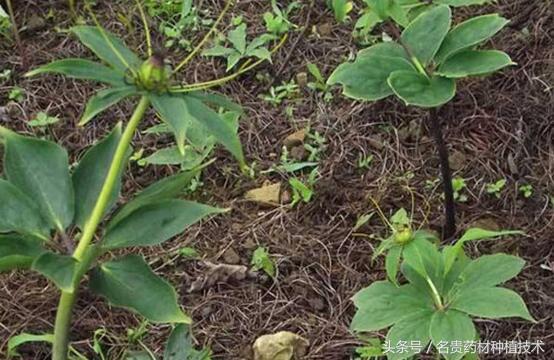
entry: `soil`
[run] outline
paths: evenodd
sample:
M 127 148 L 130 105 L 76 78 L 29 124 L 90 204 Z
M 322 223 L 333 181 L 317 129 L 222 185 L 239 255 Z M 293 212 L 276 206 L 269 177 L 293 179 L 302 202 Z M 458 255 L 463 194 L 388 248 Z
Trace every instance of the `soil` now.
M 439 186 L 425 186 L 439 176 L 438 159 L 426 128 L 426 112 L 405 106 L 393 98 L 372 104 L 349 101 L 334 90 L 334 98 L 326 103 L 320 94 L 303 87 L 298 97 L 275 106 L 259 98 L 272 86 L 295 78 L 311 62 L 317 64 L 325 76 L 360 47 L 351 38 L 352 23 L 338 25 L 322 0 L 305 4 L 291 19 L 301 27 L 290 34 L 286 44 L 268 63 L 218 89 L 242 104 L 246 111 L 239 129 L 247 159 L 263 170 L 278 162 L 284 138 L 308 125 L 326 138 L 313 201 L 293 208 L 259 206 L 243 200 L 244 193 L 267 182 L 288 182 L 284 174 L 261 174 L 252 179 L 241 174 L 235 161 L 223 150 L 216 151 L 217 160 L 202 174 L 203 185 L 192 197 L 207 203 L 232 208 L 231 212 L 204 222 L 164 245 L 141 250 L 156 271 L 170 280 L 180 292 L 180 301 L 194 320 L 192 331 L 197 344 L 211 347 L 215 359 L 251 359 L 250 347 L 258 336 L 283 330 L 293 331 L 311 341 L 306 359 L 349 360 L 354 348 L 363 343 L 348 330 L 354 311 L 350 296 L 375 280 L 385 278 L 382 260 L 370 261 L 378 241 L 369 235 L 385 236 L 386 228 L 376 215 L 360 229 L 353 231 L 358 216 L 375 211 L 370 199 L 375 199 L 387 215 L 401 207 L 414 208 L 415 222 L 439 230 L 443 218 Z M 456 175 L 467 180 L 466 202 L 457 204 L 459 230 L 477 224 L 484 227 L 522 230 L 527 235 L 473 245 L 469 251 L 475 255 L 499 251 L 520 255 L 528 262 L 523 272 L 507 286 L 521 293 L 537 323 L 512 319 L 477 321 L 481 337 L 487 340 L 544 341 L 545 353 L 519 358 L 554 359 L 554 260 L 553 253 L 554 213 L 554 28 L 553 3 L 549 0 L 499 0 L 497 4 L 457 11 L 459 19 L 496 11 L 512 21 L 491 43 L 509 54 L 518 65 L 489 77 L 460 82 L 457 98 L 439 110 Z M 117 106 L 84 128 L 76 126 L 87 99 L 98 86 L 57 76 L 23 77 L 24 71 L 56 59 L 92 55 L 65 31 L 72 23 L 64 1 L 16 1 L 16 16 L 22 26 L 22 55 L 11 41 L 0 40 L 0 70 L 12 69 L 13 78 L 0 84 L 0 122 L 7 127 L 51 138 L 66 147 L 74 160 L 118 121 L 125 120 L 132 109 L 133 101 Z M 58 296 L 57 288 L 30 271 L 0 274 L 0 353 L 5 352 L 8 338 L 23 331 L 36 333 L 52 331 Z M 95 330 L 105 328 L 108 333 L 101 342 L 110 359 L 118 359 L 128 344 L 127 330 L 140 326 L 140 318 L 126 311 L 109 307 L 103 300 L 90 293 L 84 283 L 75 310 L 71 337 L 74 347 L 94 360 L 92 341 Z M 204 259 L 218 264 L 233 254 L 233 262 L 247 266 L 257 245 L 267 247 L 277 263 L 278 273 L 274 281 L 262 276 L 217 285 L 189 295 L 188 286 L 203 272 L 202 262 L 173 256 L 177 249 L 193 245 Z M 142 27 L 129 2 L 97 2 L 96 11 L 103 25 L 123 36 L 128 44 L 144 48 Z M 178 170 L 171 167 L 142 167 L 132 164 L 125 179 L 121 202 L 151 182 Z M 229 24 L 232 15 L 244 17 L 252 34 L 263 33 L 262 14 L 269 9 L 269 1 L 245 0 L 235 6 L 225 22 Z M 208 80 L 224 74 L 224 64 L 217 60 L 202 58 L 190 64 L 184 77 L 189 81 Z M 156 353 L 162 353 L 169 326 L 149 325 L 142 342 Z M 59 123 L 42 132 L 25 124 L 42 110 L 61 119 Z M 49 359 L 49 346 L 34 344 L 20 349 L 24 359 Z M 148 152 L 170 140 L 137 134 L 134 145 Z M 507 185 L 499 199 L 486 193 L 486 184 L 507 178 Z M 8 92 L 15 85 L 25 89 L 25 100 L 8 105 Z M 207 0 L 202 3 L 214 16 L 223 6 L 223 1 Z M 356 167 L 359 155 L 374 155 L 368 170 Z M 523 184 L 533 185 L 533 196 L 524 199 L 517 188 Z M 128 18 L 136 31 L 129 31 L 116 21 L 118 15 Z M 168 59 L 179 59 L 185 52 L 169 52 Z M 150 113 L 142 128 L 156 121 Z M 259 81 L 257 74 L 267 75 L 271 82 Z M 288 105 L 294 108 L 292 116 L 286 114 Z M 162 43 L 157 33 L 153 42 Z

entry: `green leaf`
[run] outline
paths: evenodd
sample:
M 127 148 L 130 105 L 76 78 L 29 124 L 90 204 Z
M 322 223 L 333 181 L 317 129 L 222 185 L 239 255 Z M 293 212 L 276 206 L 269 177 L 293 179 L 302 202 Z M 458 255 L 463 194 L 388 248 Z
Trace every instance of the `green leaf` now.
M 449 57 L 438 69 L 437 74 L 450 78 L 462 78 L 468 76 L 473 76 L 489 74 L 511 65 L 516 65 L 507 54 L 501 51 L 491 50 L 466 50 Z
M 433 312 L 429 310 L 424 310 L 409 315 L 393 325 L 387 334 L 386 341 L 390 344 L 393 349 L 398 345 L 403 343 L 410 344 L 417 344 L 417 346 L 408 346 L 403 348 L 403 352 L 396 350 L 387 353 L 387 360 L 396 360 L 405 359 L 427 349 L 427 345 L 430 341 L 430 334 L 429 332 L 431 320 Z
M 416 271 L 420 275 L 424 278 L 429 277 L 434 280 L 437 278 L 437 270 L 440 266 L 440 262 L 441 258 L 436 246 L 432 243 L 421 238 L 413 240 L 406 245 L 403 250 L 403 256 L 405 263 Z
M 451 304 L 451 308 L 464 312 L 477 317 L 496 319 L 510 317 L 519 317 L 531 321 L 535 321 L 529 312 L 523 300 L 518 294 L 511 290 L 505 288 L 495 287 L 489 287 L 473 288 L 466 289 L 458 294 Z
M 271 63 L 271 53 L 267 48 L 259 47 L 261 48 L 257 48 L 247 53 L 248 56 L 256 57 L 256 58 L 270 61 Z
M 201 166 L 199 168 L 188 171 L 181 172 L 163 179 L 154 183 L 138 193 L 138 195 L 126 204 L 112 219 L 108 225 L 108 229 L 112 228 L 122 220 L 138 209 L 148 204 L 163 200 L 175 198 L 183 192 L 185 188 L 197 175 L 202 168 Z
M 36 114 L 35 118 L 27 123 L 28 126 L 33 127 L 44 127 L 50 125 L 52 125 L 59 122 L 61 120 L 56 116 L 50 116 L 46 113 L 44 112 L 40 112 Z
M 448 360 L 460 360 L 464 355 L 464 347 L 461 352 L 456 352 L 452 349 L 454 342 L 461 344 L 467 343 L 474 340 L 476 335 L 476 330 L 471 318 L 467 315 L 461 312 L 454 310 L 448 310 L 444 311 L 436 311 L 432 318 L 430 328 L 430 333 L 432 341 L 439 353 Z
M 427 310 L 432 310 L 433 306 L 430 299 L 426 294 L 421 292 L 411 285 L 405 285 L 398 287 L 391 283 L 386 281 L 378 281 L 363 289 L 356 293 L 352 299 L 358 309 L 351 323 L 351 329 L 358 332 L 375 331 L 385 328 L 414 313 Z
M 460 275 L 459 281 L 457 285 L 461 288 L 470 287 L 486 287 L 499 285 L 511 279 L 519 274 L 525 264 L 524 260 L 516 256 L 499 253 L 492 255 L 484 255 L 472 261 L 468 264 Z
M 73 184 L 75 191 L 75 218 L 74 222 L 82 229 L 90 217 L 95 206 L 99 195 L 105 182 L 112 160 L 121 137 L 122 129 L 122 124 L 118 123 L 109 135 L 88 150 L 80 161 L 72 176 Z M 117 179 L 108 201 L 104 215 L 109 212 L 117 200 L 121 187 L 121 177 L 126 166 L 122 165 Z
M 184 94 L 183 98 L 186 103 L 187 114 L 189 115 L 192 122 L 198 126 L 204 127 L 211 135 L 215 137 L 217 141 L 223 145 L 240 163 L 242 167 L 245 163 L 241 144 L 238 136 L 236 132 L 230 124 L 222 119 L 220 115 L 205 105 L 199 100 L 193 97 Z
M 37 342 L 46 342 L 51 344 L 54 343 L 54 334 L 44 334 L 38 335 L 26 333 L 22 333 L 18 335 L 11 337 L 8 342 L 7 347 L 8 353 L 8 357 L 18 356 L 19 355 L 16 350 L 19 346 L 26 343 Z
M 397 71 L 392 73 L 388 79 L 388 83 L 396 95 L 402 99 L 408 105 L 414 105 L 422 107 L 437 107 L 446 103 L 454 97 L 456 88 L 456 84 L 454 80 L 438 76 L 434 76 L 429 79 L 425 75 L 411 71 Z
M 143 258 L 137 255 L 129 255 L 120 259 L 104 263 L 93 269 L 90 279 L 90 287 L 93 292 L 106 298 L 112 305 L 129 309 L 138 313 L 150 321 L 157 323 L 190 323 L 191 319 L 183 313 L 178 304 L 176 292 L 171 285 L 153 272 Z
M 474 17 L 456 26 L 448 33 L 435 57 L 435 61 L 440 64 L 452 55 L 460 51 L 468 49 L 489 39 L 501 30 L 509 21 L 501 17 L 497 14 L 486 15 Z
M 385 266 L 388 279 L 393 283 L 397 285 L 397 276 L 401 258 L 402 252 L 402 246 L 395 246 L 390 249 L 386 256 L 385 261 Z
M 216 208 L 193 202 L 173 199 L 175 200 L 164 200 L 143 206 L 138 209 L 109 229 L 104 239 L 103 247 L 107 249 L 112 249 L 131 246 L 149 246 L 159 244 L 182 232 L 195 223 L 210 215 L 224 212 L 228 210 Z
M 343 85 L 343 94 L 348 97 L 361 100 L 375 101 L 394 94 L 387 81 L 390 74 L 396 71 L 403 70 L 407 71 L 414 70 L 407 58 L 405 52 L 400 45 L 390 42 L 388 43 L 383 43 L 372 46 L 359 52 L 355 61 L 351 63 L 343 63 L 332 73 L 327 82 L 330 85 L 339 83 Z
M 227 57 L 227 66 L 226 71 L 228 71 L 230 70 L 242 59 L 243 55 L 236 51 L 232 53 Z
M 124 77 L 121 73 L 116 71 L 101 64 L 88 60 L 75 58 L 77 59 L 67 59 L 55 61 L 35 69 L 27 73 L 25 76 L 30 77 L 45 73 L 58 73 L 73 78 L 96 81 L 110 84 L 115 86 L 124 84 Z
M 238 104 L 230 99 L 226 96 L 220 94 L 209 92 L 197 91 L 187 93 L 187 96 L 195 98 L 205 103 L 230 111 L 242 114 L 244 111 L 242 107 Z
M 0 235 L 0 272 L 7 271 L 14 269 L 29 269 L 36 258 L 45 251 L 41 244 L 40 240 L 18 235 Z
M 511 235 L 515 235 L 524 234 L 520 231 L 507 230 L 503 231 L 494 231 L 486 230 L 478 228 L 469 228 L 463 235 L 453 246 L 448 246 L 443 249 L 444 267 L 445 274 L 449 272 L 454 262 L 463 249 L 465 242 L 469 241 L 473 241 L 489 239 L 493 239 L 502 236 Z
M 72 32 L 76 34 L 80 41 L 97 55 L 98 57 L 106 62 L 114 68 L 124 74 L 129 68 L 137 68 L 140 64 L 140 60 L 132 51 L 127 48 L 121 39 L 104 29 L 93 26 L 76 26 L 71 29 Z
M 21 136 L 0 127 L 0 135 L 4 135 L 5 141 L 4 171 L 9 181 L 16 186 L 31 199 L 36 202 L 44 219 L 51 225 L 61 231 L 71 224 L 74 214 L 74 193 L 69 173 L 68 156 L 66 151 L 55 143 L 35 138 Z
M 220 45 L 215 45 L 214 47 L 207 49 L 202 52 L 202 55 L 206 56 L 223 57 L 227 57 L 236 52 L 234 49 L 224 47 Z
M 189 331 L 189 325 L 181 324 L 175 327 L 170 336 L 165 350 L 163 360 L 209 360 L 210 350 L 205 350 L 199 351 L 194 348 Z
M 61 255 L 50 252 L 45 252 L 34 261 L 32 265 L 32 269 L 40 273 L 56 284 L 56 285 L 61 291 L 72 293 L 74 289 L 76 272 L 79 264 L 77 260 L 70 256 Z
M 251 260 L 251 264 L 255 270 L 262 270 L 271 277 L 275 277 L 275 266 L 271 258 L 269 253 L 266 249 L 262 247 L 258 247 L 254 252 Z
M 448 6 L 458 7 L 474 5 L 483 5 L 483 4 L 491 2 L 493 0 L 435 0 L 434 3 L 441 4 L 450 5 Z
M 145 164 L 158 165 L 176 165 L 180 164 L 185 161 L 192 155 L 193 149 L 189 146 L 184 146 L 184 153 L 183 155 L 175 145 L 170 147 L 161 149 L 156 151 L 152 154 L 147 157 L 143 160 Z
M 161 119 L 170 126 L 173 131 L 176 141 L 177 146 L 181 154 L 184 154 L 185 138 L 187 128 L 190 126 L 190 116 L 187 104 L 182 96 L 167 94 L 160 95 L 150 94 L 149 96 L 152 104 L 158 113 Z
M 15 232 L 34 235 L 47 240 L 49 233 L 48 227 L 40 215 L 40 211 L 37 205 L 19 189 L 7 181 L 0 179 L 0 233 L 5 232 Z
M 451 22 L 451 12 L 448 6 L 441 5 L 433 8 L 420 15 L 406 27 L 401 36 L 401 41 L 407 46 L 418 61 L 425 67 L 431 61 L 437 52 L 449 30 Z
M 231 42 L 236 50 L 241 54 L 244 54 L 246 49 L 246 24 L 243 23 L 234 29 L 230 31 L 229 30 L 228 38 L 229 42 Z
M 128 85 L 130 86 L 123 86 L 115 88 L 110 88 L 98 91 L 95 95 L 90 98 L 86 105 L 85 110 L 79 122 L 80 127 L 81 126 L 85 125 L 97 115 L 112 106 L 118 103 L 125 98 L 135 95 L 138 93 L 137 87 Z

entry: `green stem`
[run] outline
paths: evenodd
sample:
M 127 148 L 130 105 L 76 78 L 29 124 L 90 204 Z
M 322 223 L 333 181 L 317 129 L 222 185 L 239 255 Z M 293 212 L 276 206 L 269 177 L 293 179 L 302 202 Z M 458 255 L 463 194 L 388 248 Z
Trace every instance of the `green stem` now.
M 426 280 L 430 287 L 432 291 L 433 298 L 436 306 L 438 309 L 439 310 L 444 310 L 444 306 L 439 293 L 434 284 L 431 280 L 430 278 L 426 277 Z
M 149 99 L 143 96 L 130 119 L 128 124 L 119 142 L 117 147 L 105 181 L 90 218 L 85 225 L 82 236 L 74 253 L 73 257 L 80 262 L 80 267 L 76 270 L 75 291 L 71 293 L 67 292 L 62 292 L 60 299 L 55 322 L 53 352 L 52 360 L 67 360 L 69 340 L 69 331 L 71 320 L 71 313 L 76 300 L 77 292 L 77 287 L 85 273 L 96 258 L 100 252 L 96 251 L 91 245 L 92 241 L 106 209 L 112 192 L 125 159 L 125 155 L 129 147 L 136 129 L 143 117 L 149 105 Z

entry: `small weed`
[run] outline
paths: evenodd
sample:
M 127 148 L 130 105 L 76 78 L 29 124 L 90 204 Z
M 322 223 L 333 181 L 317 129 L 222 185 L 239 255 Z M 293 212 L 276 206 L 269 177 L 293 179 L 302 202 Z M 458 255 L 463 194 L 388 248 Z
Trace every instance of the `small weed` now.
M 530 184 L 524 184 L 526 185 L 522 185 L 519 187 L 519 191 L 525 199 L 529 198 L 533 195 L 534 191 L 533 186 Z
M 284 82 L 280 85 L 275 87 L 271 86 L 269 94 L 261 95 L 260 98 L 270 103 L 274 106 L 278 106 L 285 100 L 294 98 L 298 93 L 298 86 L 293 79 L 288 82 Z
M 43 112 L 39 112 L 35 117 L 35 118 L 27 123 L 30 127 L 44 127 L 58 123 L 61 120 L 56 116 L 49 116 L 47 113 Z
M 290 22 L 288 18 L 291 12 L 301 6 L 300 1 L 294 1 L 289 4 L 284 11 L 280 9 L 278 5 L 276 0 L 272 0 L 271 3 L 272 8 L 272 12 L 266 12 L 263 16 L 267 32 L 274 35 L 280 35 L 288 32 L 292 28 L 297 26 Z
M 321 92 L 323 95 L 323 99 L 327 102 L 333 100 L 333 95 L 331 91 L 331 86 L 327 85 L 326 81 L 317 65 L 313 63 L 308 63 L 307 68 L 311 75 L 314 77 L 315 81 L 313 82 L 308 82 L 307 86 L 312 90 Z
M 295 177 L 288 180 L 293 192 L 292 197 L 292 201 L 291 206 L 296 206 L 299 202 L 309 203 L 313 197 L 315 184 L 317 180 L 317 176 L 319 175 L 317 168 L 314 168 L 310 173 L 305 184 L 304 182 Z
M 275 265 L 268 251 L 263 247 L 258 247 L 253 253 L 251 261 L 251 265 L 253 265 L 253 269 L 257 271 L 262 270 L 271 277 L 275 277 L 276 269 Z
M 178 254 L 183 257 L 193 259 L 201 257 L 197 250 L 191 247 L 183 247 L 178 250 Z
M 355 351 L 357 356 L 355 360 L 376 360 L 382 356 L 385 355 L 383 350 L 383 346 L 379 338 L 371 338 L 367 340 L 367 345 L 361 346 L 356 348 Z
M 505 186 L 507 181 L 505 180 L 507 179 L 501 179 L 497 181 L 496 182 L 487 184 L 486 187 L 486 192 L 489 194 L 493 195 L 497 198 L 500 198 L 501 194 L 501 192 Z
M 24 89 L 16 86 L 11 89 L 8 96 L 8 99 L 20 103 L 18 102 L 22 102 L 25 98 L 25 93 Z
M 374 158 L 374 156 L 370 154 L 367 155 L 363 153 L 360 153 L 358 157 L 357 164 L 357 168 L 360 169 L 369 169 L 370 166 Z
M 452 179 L 452 183 L 454 194 L 454 200 L 462 203 L 467 201 L 468 200 L 467 195 L 463 194 L 462 191 L 467 187 L 466 184 L 465 179 L 460 177 L 457 177 Z

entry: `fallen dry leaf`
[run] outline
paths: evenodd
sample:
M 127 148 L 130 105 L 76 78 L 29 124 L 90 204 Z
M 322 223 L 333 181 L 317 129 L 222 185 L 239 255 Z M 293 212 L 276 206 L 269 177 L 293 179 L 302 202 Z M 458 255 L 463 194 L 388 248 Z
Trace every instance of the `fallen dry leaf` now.
M 306 353 L 309 345 L 309 341 L 298 335 L 287 331 L 282 331 L 274 334 L 263 335 L 256 340 L 253 346 L 254 356 L 254 360 L 300 360 Z
M 281 184 L 279 183 L 275 183 L 271 184 L 264 184 L 262 187 L 250 190 L 245 194 L 245 199 L 259 203 L 273 205 L 278 205 L 280 200 Z
M 296 146 L 303 145 L 306 135 L 306 129 L 301 129 L 289 135 L 283 140 L 283 144 L 286 148 L 290 150 L 292 148 Z

